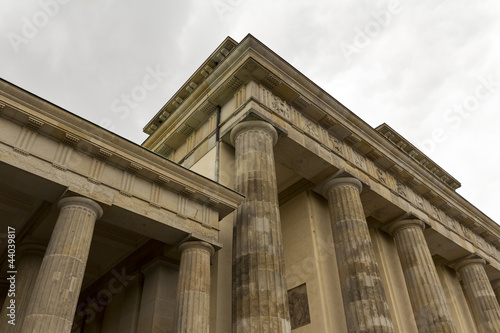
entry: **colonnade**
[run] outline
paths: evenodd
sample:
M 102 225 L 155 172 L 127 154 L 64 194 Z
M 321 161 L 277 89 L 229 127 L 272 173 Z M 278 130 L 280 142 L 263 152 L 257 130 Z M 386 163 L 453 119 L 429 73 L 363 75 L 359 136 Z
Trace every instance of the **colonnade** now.
M 236 169 L 236 190 L 246 195 L 246 200 L 238 209 L 234 227 L 233 250 L 233 332 L 288 332 L 289 316 L 286 297 L 287 292 L 283 266 L 282 242 L 273 148 L 278 136 L 276 129 L 266 121 L 244 121 L 233 128 L 230 139 L 235 147 Z M 328 201 L 336 255 L 348 332 L 394 332 L 394 327 L 364 213 L 360 195 L 362 183 L 353 176 L 329 179 L 322 187 L 322 194 Z M 442 287 L 424 235 L 425 224 L 421 220 L 409 218 L 394 222 L 389 227 L 389 233 L 394 237 L 415 319 L 419 332 L 456 332 L 449 305 Z M 485 260 L 467 257 L 452 264 L 460 275 L 464 285 L 464 291 L 479 332 L 500 332 L 500 306 L 484 269 Z M 496 285 L 495 291 L 500 295 L 500 280 Z
M 19 249 L 20 255 L 17 265 L 18 271 L 16 285 L 16 325 L 7 324 L 7 302 L 4 302 L 0 324 L 0 332 L 58 332 L 62 333 L 71 331 L 86 266 L 95 223 L 104 214 L 101 206 L 96 202 L 88 198 L 75 196 L 62 199 L 57 203 L 60 212 L 46 250 L 42 246 L 34 244 L 22 245 Z M 183 333 L 192 332 L 209 333 L 210 256 L 215 252 L 211 244 L 200 241 L 189 241 L 180 245 L 181 259 L 178 278 L 175 323 L 175 332 Z
M 235 126 L 230 135 L 235 148 L 236 170 L 236 189 L 247 197 L 236 211 L 233 238 L 233 332 L 291 332 L 290 324 L 275 165 L 273 148 L 279 138 L 276 129 L 266 121 L 246 121 Z M 104 214 L 101 206 L 91 199 L 82 197 L 68 197 L 58 201 L 60 212 L 46 251 L 38 245 L 24 246 L 23 254 L 19 259 L 19 287 L 17 321 L 23 332 L 70 332 L 73 322 L 86 266 L 95 223 Z M 349 332 L 394 332 L 394 327 L 364 213 L 360 194 L 364 185 L 353 176 L 329 179 L 322 187 L 322 193 L 328 201 L 344 309 Z M 425 224 L 415 217 L 394 221 L 387 229 L 394 239 L 407 287 L 409 297 L 419 332 L 457 332 L 450 309 L 424 236 Z M 211 244 L 200 241 L 188 241 L 179 246 L 181 257 L 179 269 L 174 332 L 209 332 L 210 260 L 215 251 Z M 450 264 L 460 275 L 466 299 L 479 332 L 500 332 L 500 307 L 496 295 L 500 297 L 500 282 L 490 283 L 484 267 L 487 261 L 472 255 Z M 5 323 L 6 304 L 4 304 L 0 326 L 1 332 L 15 332 L 15 328 Z

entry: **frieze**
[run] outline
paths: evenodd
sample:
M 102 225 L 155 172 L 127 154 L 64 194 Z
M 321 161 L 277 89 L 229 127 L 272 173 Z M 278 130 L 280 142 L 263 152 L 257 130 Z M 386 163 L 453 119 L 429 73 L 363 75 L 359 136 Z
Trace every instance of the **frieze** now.
M 408 195 L 407 194 L 406 186 L 401 182 L 398 180 L 396 180 L 396 185 L 397 193 L 402 196 L 402 197 L 407 198 Z
M 376 172 L 378 180 L 382 182 L 383 184 L 388 185 L 388 182 L 384 171 L 377 167 L 374 168 L 376 168 Z
M 349 147 L 348 148 L 348 149 L 351 153 L 352 159 L 355 165 L 359 168 L 366 171 L 366 166 L 365 157 L 360 154 Z
M 291 112 L 290 107 L 287 103 L 277 96 L 273 95 L 270 107 L 275 112 L 283 117 L 287 119 L 290 119 L 290 114 Z
M 319 139 L 319 134 L 318 129 L 316 124 L 311 121 L 308 120 L 307 119 L 303 128 L 305 132 L 314 138 Z
M 445 213 L 448 208 L 452 206 L 448 203 L 441 204 L 440 209 L 430 203 L 427 199 L 434 200 L 436 196 L 431 190 L 422 195 L 417 194 L 413 188 L 423 185 L 420 180 L 414 178 L 410 179 L 406 183 L 399 177 L 404 170 L 396 164 L 392 165 L 387 171 L 377 166 L 372 162 L 383 156 L 380 151 L 373 149 L 364 156 L 356 151 L 353 147 L 362 141 L 360 137 L 353 133 L 342 141 L 331 134 L 325 127 L 335 125 L 333 118 L 324 118 L 320 122 L 323 126 L 307 118 L 299 111 L 261 85 L 259 89 L 259 101 L 281 117 L 287 119 L 296 130 L 313 138 L 324 148 L 352 163 L 357 168 L 362 170 L 388 188 L 394 191 L 400 196 L 408 201 L 435 221 L 445 226 L 459 236 L 473 243 L 477 246 L 490 253 L 496 253 L 500 254 L 499 250 L 467 227 Z

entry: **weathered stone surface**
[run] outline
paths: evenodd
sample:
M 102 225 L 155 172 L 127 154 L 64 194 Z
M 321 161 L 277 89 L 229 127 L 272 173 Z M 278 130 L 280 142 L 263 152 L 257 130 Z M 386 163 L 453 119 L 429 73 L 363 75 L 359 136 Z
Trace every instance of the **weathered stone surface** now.
M 295 329 L 311 323 L 306 284 L 303 284 L 288 291 L 288 295 L 290 314 L 291 328 Z
M 284 271 L 284 264 L 281 229 L 276 180 L 273 147 L 277 140 L 277 131 L 269 124 L 262 121 L 248 121 L 239 124 L 232 130 L 231 138 L 235 147 L 236 159 L 236 190 L 246 195 L 246 199 L 237 210 L 233 236 L 233 332 L 290 332 L 290 325 L 286 283 Z
M 491 332 L 500 332 L 500 307 L 484 268 L 486 261 L 473 255 L 470 255 L 455 263 L 454 267 L 460 274 L 462 281 L 463 289 L 471 310 L 472 315 L 474 318 L 478 332 L 482 333 Z
M 328 199 L 338 267 L 347 325 L 349 332 L 393 332 L 394 328 L 376 260 L 361 202 L 360 195 L 362 184 L 355 178 L 338 178 L 330 180 L 323 186 L 324 194 Z
M 16 309 L 16 316 L 15 321 L 16 325 L 10 325 L 6 319 L 8 311 L 7 306 L 7 302 L 4 303 L 0 317 L 0 332 L 5 333 L 10 333 L 19 332 L 25 317 L 29 302 L 43 258 L 45 251 L 45 246 L 37 244 L 24 244 L 19 247 L 20 257 L 18 261 L 17 268 L 15 301 Z
M 58 205 L 60 213 L 47 248 L 33 291 L 25 320 L 22 327 L 22 332 L 70 332 L 74 317 L 89 251 L 95 222 L 103 213 L 102 208 L 95 202 L 89 199 L 81 197 L 69 197 L 61 200 Z
M 178 249 L 182 252 L 179 273 L 177 296 L 177 308 L 174 327 L 176 333 L 189 333 L 194 332 L 205 333 L 209 333 L 210 299 L 210 258 L 214 253 L 214 249 L 209 243 L 198 241 L 191 241 L 182 244 Z
M 424 223 L 417 219 L 407 219 L 398 221 L 392 224 L 389 231 L 394 236 L 405 279 L 417 326 L 420 332 L 456 332 L 450 310 L 427 244 L 425 240 L 423 231 L 425 226 Z

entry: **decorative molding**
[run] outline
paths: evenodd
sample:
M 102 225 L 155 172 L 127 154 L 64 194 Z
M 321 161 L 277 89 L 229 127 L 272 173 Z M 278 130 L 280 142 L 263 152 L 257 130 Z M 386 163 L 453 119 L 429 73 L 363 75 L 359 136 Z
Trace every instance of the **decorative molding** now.
M 92 160 L 92 161 L 89 172 L 88 181 L 98 185 L 101 184 L 101 181 L 104 169 L 106 164 L 104 159 L 103 161 L 103 159 L 96 156 Z
M 326 115 L 326 116 L 319 121 L 319 122 L 322 126 L 328 130 L 329 129 L 334 126 L 339 125 L 339 122 L 332 117 L 328 115 Z
M 374 149 L 372 150 L 365 155 L 370 159 L 370 160 L 375 161 L 382 157 L 383 155 L 378 150 Z
M 121 184 L 119 193 L 125 196 L 130 197 L 132 196 L 134 183 L 135 179 L 135 174 L 133 174 L 126 170 L 124 170 L 122 174 Z
M 38 133 L 37 132 L 37 131 L 32 130 L 33 127 L 29 126 L 31 127 L 25 126 L 27 127 L 23 127 L 20 133 L 17 138 L 17 139 L 13 148 L 15 152 L 19 153 L 23 155 L 28 156 L 33 146 Z
M 355 134 L 352 134 L 344 138 L 344 142 L 346 142 L 349 146 L 353 146 L 361 142 L 363 140 L 360 137 Z
M 52 165 L 57 168 L 63 171 L 67 171 L 67 166 L 73 151 L 73 148 L 61 142 L 60 142 L 56 151 L 53 161 Z
M 224 85 L 225 88 L 227 89 L 232 93 L 233 93 L 241 86 L 243 82 L 236 77 L 237 76 L 232 76 Z
M 311 102 L 304 97 L 300 95 L 299 95 L 291 101 L 291 103 L 297 110 L 301 111 L 305 109 L 312 104 L 311 103 Z
M 262 80 L 262 85 L 263 85 L 271 91 L 282 83 L 282 80 L 275 75 L 269 72 L 268 76 Z
M 31 129 L 35 131 L 38 131 L 44 124 L 45 123 L 41 120 L 35 117 L 29 116 L 28 119 L 28 121 L 26 125 Z
M 70 133 L 66 133 L 64 138 L 62 140 L 64 143 L 72 147 L 75 147 L 80 141 L 82 139 L 77 136 Z

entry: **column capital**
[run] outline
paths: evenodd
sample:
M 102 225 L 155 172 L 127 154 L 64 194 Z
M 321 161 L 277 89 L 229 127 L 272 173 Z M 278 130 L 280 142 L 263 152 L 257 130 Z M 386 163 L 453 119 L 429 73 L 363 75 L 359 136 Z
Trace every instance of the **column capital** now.
M 480 264 L 481 266 L 485 266 L 487 263 L 487 261 L 476 254 L 471 254 L 464 257 L 453 262 L 451 266 L 457 271 L 460 272 L 461 269 L 467 266 L 476 264 Z
M 419 227 L 422 231 L 425 230 L 425 223 L 420 220 L 415 218 L 410 218 L 412 219 L 404 219 L 395 221 L 390 224 L 387 230 L 388 231 L 390 235 L 394 236 L 396 233 L 405 228 L 415 227 Z
M 353 177 L 340 177 L 338 178 L 334 178 L 328 179 L 320 185 L 318 192 L 326 198 L 328 197 L 328 192 L 333 189 L 339 187 L 352 187 L 356 188 L 360 193 L 363 187 L 362 182 L 357 179 Z
M 241 122 L 234 127 L 231 131 L 230 136 L 230 141 L 234 146 L 237 136 L 243 132 L 250 130 L 258 130 L 263 131 L 269 134 L 272 138 L 273 142 L 273 147 L 277 143 L 278 137 L 278 133 L 276 129 L 269 123 L 265 121 L 261 120 L 253 120 L 249 121 L 245 121 Z
M 60 211 L 61 210 L 68 206 L 81 206 L 86 208 L 92 211 L 96 215 L 96 220 L 100 218 L 103 214 L 103 210 L 101 206 L 95 201 L 88 198 L 77 196 L 73 196 L 71 197 L 66 197 L 60 200 L 57 205 Z
M 180 252 L 183 252 L 189 249 L 201 249 L 206 251 L 209 252 L 210 256 L 212 256 L 215 252 L 215 250 L 213 246 L 206 242 L 202 241 L 188 241 L 186 242 L 181 244 L 178 248 Z

